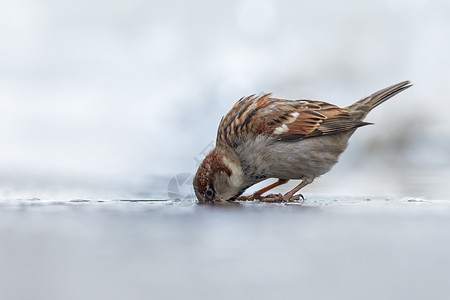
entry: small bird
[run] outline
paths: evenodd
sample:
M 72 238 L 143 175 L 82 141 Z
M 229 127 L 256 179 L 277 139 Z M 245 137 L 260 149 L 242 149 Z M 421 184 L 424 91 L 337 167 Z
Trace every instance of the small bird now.
M 219 126 L 215 148 L 204 158 L 197 171 L 193 181 L 194 190 L 200 204 L 207 203 L 218 203 L 228 201 L 239 201 L 258 200 L 268 202 L 286 202 L 299 200 L 301 195 L 294 195 L 303 187 L 313 182 L 315 178 L 328 172 L 337 162 L 340 155 L 346 148 L 350 137 L 358 127 L 373 124 L 363 121 L 367 114 L 374 108 L 395 95 L 413 85 L 408 81 L 404 81 L 381 90 L 347 107 L 343 108 L 322 101 L 277 99 L 268 94 L 257 96 L 253 95 L 240 99 L 222 119 Z M 270 194 L 263 197 L 264 193 L 291 180 L 302 180 L 295 188 L 285 194 Z M 268 178 L 277 178 L 278 181 L 248 196 L 240 196 L 249 187 Z

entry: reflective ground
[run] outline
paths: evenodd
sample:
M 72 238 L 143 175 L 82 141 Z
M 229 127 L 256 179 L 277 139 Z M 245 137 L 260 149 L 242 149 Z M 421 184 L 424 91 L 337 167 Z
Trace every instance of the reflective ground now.
M 3 299 L 346 299 L 449 299 L 450 261 L 450 202 L 437 200 L 331 197 L 306 196 L 303 204 L 275 204 L 251 203 L 214 207 L 195 205 L 191 200 L 177 201 L 88 200 L 56 201 L 33 199 L 0 201 L 0 293 Z

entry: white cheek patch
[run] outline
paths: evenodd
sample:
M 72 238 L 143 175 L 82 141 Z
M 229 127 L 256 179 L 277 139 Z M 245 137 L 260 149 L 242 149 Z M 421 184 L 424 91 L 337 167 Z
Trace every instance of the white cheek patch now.
M 281 125 L 280 127 L 278 127 L 274 130 L 274 134 L 278 135 L 286 132 L 290 130 L 289 129 L 287 125 L 285 124 Z
M 243 173 L 241 168 L 240 165 L 237 164 L 232 162 L 226 158 L 224 156 L 223 160 L 224 162 L 231 171 L 230 182 L 233 186 L 239 187 L 242 184 L 243 180 Z

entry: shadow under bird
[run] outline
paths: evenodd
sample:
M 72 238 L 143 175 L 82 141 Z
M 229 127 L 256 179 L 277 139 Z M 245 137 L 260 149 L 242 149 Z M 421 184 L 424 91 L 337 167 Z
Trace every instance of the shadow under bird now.
M 343 108 L 322 101 L 277 99 L 268 94 L 259 97 L 254 95 L 240 99 L 222 119 L 219 126 L 215 148 L 207 155 L 200 165 L 194 178 L 193 185 L 199 203 L 213 203 L 238 200 L 258 200 L 270 202 L 298 201 L 301 195 L 295 195 L 299 190 L 312 182 L 315 178 L 328 172 L 337 162 L 340 155 L 347 147 L 349 138 L 357 128 L 370 124 L 363 121 L 367 114 L 375 107 L 411 86 L 410 81 L 404 81 L 381 90 L 347 107 Z M 263 194 L 271 189 L 287 182 L 292 179 L 302 181 L 295 188 L 285 194 L 270 194 L 264 197 Z M 278 181 L 248 196 L 240 196 L 248 187 L 269 178 L 277 178 Z

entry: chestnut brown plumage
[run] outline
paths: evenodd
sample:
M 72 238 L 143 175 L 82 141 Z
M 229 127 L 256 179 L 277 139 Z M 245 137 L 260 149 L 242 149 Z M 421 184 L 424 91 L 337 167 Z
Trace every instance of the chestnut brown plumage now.
M 299 196 L 294 193 L 331 169 L 347 146 L 350 137 L 358 127 L 372 124 L 362 121 L 372 109 L 395 95 L 411 86 L 410 81 L 404 81 L 379 91 L 347 107 L 343 108 L 322 101 L 277 99 L 268 94 L 261 96 L 251 96 L 240 99 L 222 119 L 219 126 L 215 148 L 207 155 L 199 167 L 193 181 L 194 189 L 199 203 L 212 203 L 236 200 L 289 201 L 298 200 Z M 299 185 L 284 195 L 261 195 L 267 191 L 291 179 L 302 180 Z M 279 178 L 278 182 L 256 192 L 252 195 L 239 197 L 247 188 L 267 178 Z

